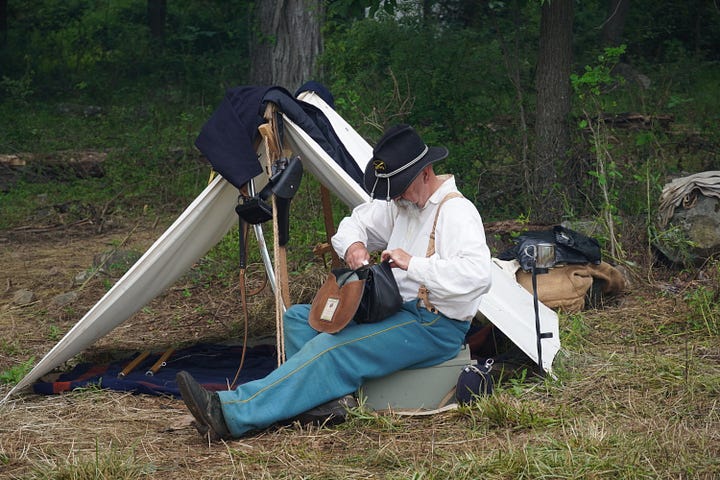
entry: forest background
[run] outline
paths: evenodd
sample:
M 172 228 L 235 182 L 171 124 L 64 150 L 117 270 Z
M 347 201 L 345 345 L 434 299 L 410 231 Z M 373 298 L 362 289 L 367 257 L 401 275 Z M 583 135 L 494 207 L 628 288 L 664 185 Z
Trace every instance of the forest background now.
M 446 144 L 453 154 L 444 167 L 457 174 L 462 192 L 475 202 L 486 220 L 528 219 L 550 223 L 593 216 L 608 222 L 639 221 L 650 230 L 660 190 L 668 177 L 717 167 L 720 72 L 720 12 L 715 1 L 671 2 L 630 1 L 476 2 L 458 0 L 386 2 L 352 0 L 279 2 L 217 1 L 51 1 L 0 3 L 0 150 L 6 154 L 104 148 L 109 154 L 102 180 L 33 185 L 31 175 L 3 191 L 0 227 L 14 226 L 36 207 L 36 193 L 87 199 L 110 198 L 121 191 L 130 207 L 132 196 L 155 192 L 162 200 L 149 205 L 192 199 L 198 179 L 207 173 L 185 159 L 194 155 L 193 141 L 228 87 L 246 84 L 274 84 L 293 92 L 306 80 L 322 81 L 336 97 L 336 109 L 372 143 L 390 123 L 407 122 L 417 127 L 430 144 Z M 169 162 L 167 149 L 182 157 Z
M 493 253 L 525 228 L 566 223 L 599 239 L 605 258 L 627 272 L 629 294 L 611 308 L 561 316 L 562 357 L 557 362 L 558 381 L 512 381 L 498 386 L 496 395 L 456 414 L 423 420 L 358 415 L 341 430 L 277 430 L 206 454 L 192 442 L 192 429 L 167 427 L 186 411 L 166 399 L 131 398 L 94 390 L 49 399 L 32 397 L 1 408 L 0 465 L 13 478 L 101 478 L 80 471 L 112 469 L 110 477 L 205 478 L 250 473 L 272 477 L 354 478 L 537 478 L 544 475 L 569 478 L 716 478 L 720 471 L 719 395 L 720 265 L 715 258 L 669 266 L 659 262 L 652 244 L 661 237 L 682 252 L 693 247 L 684 237 L 660 230 L 656 221 L 660 191 L 669 178 L 720 168 L 720 8 L 716 1 L 571 0 L 531 1 L 217 0 L 0 0 L 0 247 L 4 254 L 0 320 L 0 382 L 11 385 L 81 317 L 124 271 L 120 264 L 89 281 L 72 306 L 52 307 L 47 299 L 69 287 L 53 271 L 74 276 L 77 262 L 104 246 L 144 249 L 158 234 L 154 227 L 169 224 L 207 184 L 210 170 L 193 142 L 229 87 L 250 84 L 280 85 L 292 92 L 307 80 L 319 80 L 333 92 L 337 111 L 372 144 L 390 123 L 414 124 L 428 144 L 447 145 L 452 155 L 439 167 L 455 174 L 461 191 L 476 204 L 486 222 Z M 131 319 L 137 334 L 115 333 L 93 351 L 141 348 L 148 340 L 178 344 L 189 340 L 242 336 L 237 288 L 237 232 L 231 232 L 176 288 Z M 311 248 L 326 240 L 316 181 L 306 174 L 295 204 L 289 260 L 294 301 L 308 301 L 317 285 L 298 285 L 325 267 Z M 25 307 L 12 304 L 14 289 L 24 284 L 47 287 L 46 297 Z M 251 333 L 266 333 L 273 325 L 255 320 L 271 316 L 272 302 L 253 303 Z M 90 424 L 77 418 L 106 419 L 112 427 Z M 335 221 L 348 210 L 335 200 Z

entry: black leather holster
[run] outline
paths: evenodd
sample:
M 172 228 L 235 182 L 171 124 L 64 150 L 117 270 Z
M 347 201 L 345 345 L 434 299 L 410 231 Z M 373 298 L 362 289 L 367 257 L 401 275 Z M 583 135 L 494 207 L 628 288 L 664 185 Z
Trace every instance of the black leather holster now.
M 272 171 L 267 185 L 255 196 L 240 195 L 238 203 L 235 209 L 240 218 L 250 224 L 258 224 L 272 219 L 272 208 L 269 202 L 270 196 L 274 194 L 276 198 L 276 204 L 278 219 L 278 228 L 279 246 L 285 246 L 289 240 L 290 215 L 290 202 L 298 190 L 302 178 L 303 168 L 299 156 L 291 159 L 281 158 L 272 165 Z

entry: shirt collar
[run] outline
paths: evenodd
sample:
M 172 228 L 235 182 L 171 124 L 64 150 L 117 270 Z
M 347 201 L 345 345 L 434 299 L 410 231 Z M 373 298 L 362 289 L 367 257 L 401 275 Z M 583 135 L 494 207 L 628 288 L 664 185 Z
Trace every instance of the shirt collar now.
M 425 207 L 431 204 L 435 205 L 439 204 L 446 195 L 451 192 L 457 190 L 454 177 L 452 174 L 444 174 L 437 177 L 444 181 L 440 186 L 430 197 L 426 203 Z

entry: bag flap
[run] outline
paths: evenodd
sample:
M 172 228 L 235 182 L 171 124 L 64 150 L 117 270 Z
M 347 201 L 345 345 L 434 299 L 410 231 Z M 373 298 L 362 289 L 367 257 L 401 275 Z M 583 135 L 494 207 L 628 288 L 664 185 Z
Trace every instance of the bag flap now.
M 341 330 L 351 321 L 357 310 L 363 294 L 365 284 L 365 280 L 350 280 L 344 277 L 342 286 L 338 284 L 338 280 L 333 272 L 328 277 L 316 294 L 312 302 L 309 317 L 309 323 L 311 327 L 320 332 L 335 333 Z

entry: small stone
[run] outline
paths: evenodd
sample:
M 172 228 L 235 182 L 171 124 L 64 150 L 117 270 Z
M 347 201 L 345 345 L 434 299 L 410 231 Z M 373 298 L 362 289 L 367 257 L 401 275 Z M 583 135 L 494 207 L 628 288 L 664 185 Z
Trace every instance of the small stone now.
M 92 272 L 86 270 L 86 271 L 79 272 L 74 278 L 73 281 L 73 285 L 81 285 L 85 283 L 90 277 L 92 274 Z
M 27 290 L 19 290 L 14 293 L 13 299 L 13 303 L 17 305 L 27 305 L 31 303 L 35 300 L 35 293 Z
M 78 293 L 74 291 L 61 294 L 54 297 L 51 301 L 51 305 L 55 307 L 61 307 L 67 305 L 76 301 L 78 297 Z
M 60 269 L 56 266 L 53 266 L 47 271 L 47 275 L 50 276 L 56 276 L 62 273 Z

